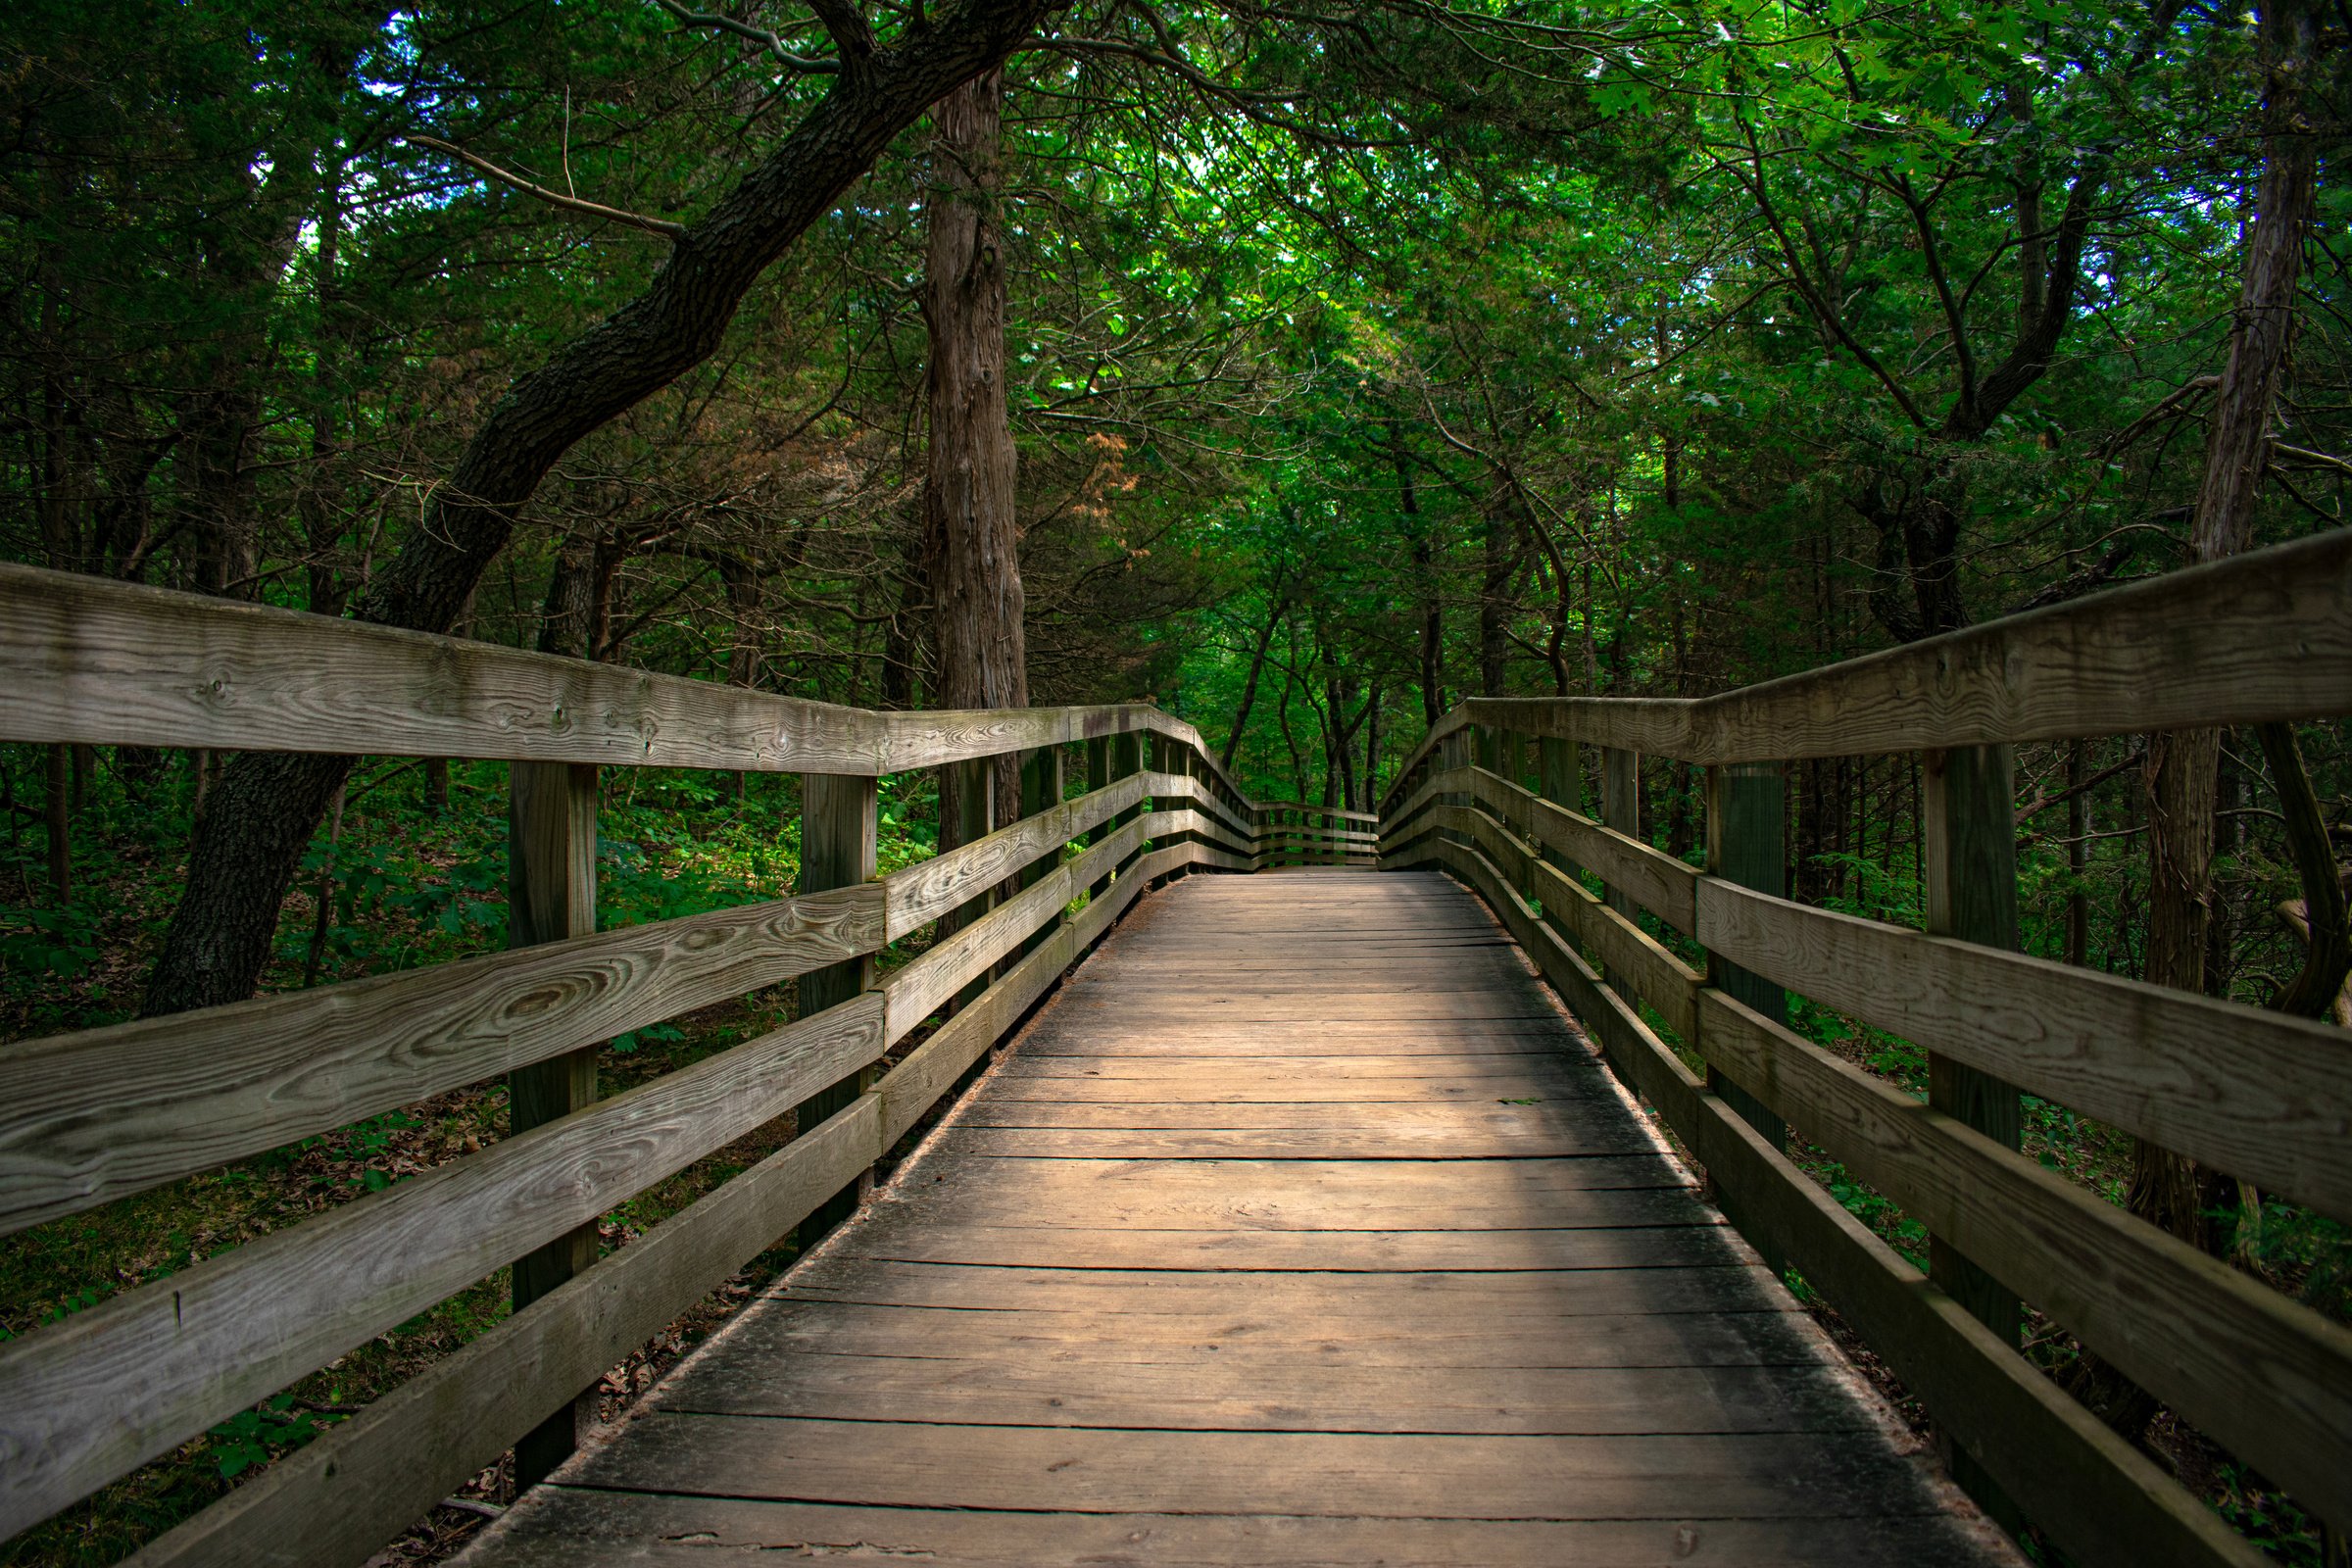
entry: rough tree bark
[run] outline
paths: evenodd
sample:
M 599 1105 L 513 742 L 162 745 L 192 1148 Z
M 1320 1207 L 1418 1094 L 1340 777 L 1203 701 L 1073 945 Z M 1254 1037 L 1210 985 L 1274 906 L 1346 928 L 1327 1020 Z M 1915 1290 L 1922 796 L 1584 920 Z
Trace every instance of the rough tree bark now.
M 2246 240 L 2242 290 L 2209 430 L 2205 468 L 2190 527 L 2189 553 L 2195 563 L 2219 561 L 2246 549 L 2267 461 L 2274 398 L 2288 358 L 2303 247 L 2315 198 L 2316 141 L 2300 113 L 2320 24 L 2318 0 L 2273 0 L 2261 10 L 2260 44 L 2267 76 L 2263 119 L 2265 166 L 2257 199 L 2258 214 Z M 2150 911 L 2144 977 L 2152 983 L 2194 992 L 2205 989 L 2220 731 L 2206 729 L 2151 734 L 2144 766 L 2149 798 Z M 2127 1204 L 2132 1212 L 2201 1248 L 2214 1246 L 2205 1210 L 2230 1197 L 2219 1175 L 2145 1140 L 2136 1140 Z M 2118 1431 L 2136 1438 L 2155 1411 L 2155 1400 L 2099 1358 L 2086 1356 L 2072 1386 L 2082 1399 Z
M 2260 37 L 2268 76 L 2264 118 L 2264 171 L 2245 252 L 2243 286 L 2208 435 L 2206 466 L 2191 524 L 2189 553 L 2196 564 L 2223 560 L 2247 548 L 2267 459 L 2274 398 L 2288 358 L 2304 240 L 2314 202 L 2317 141 L 2302 120 L 2303 87 L 2315 54 L 2319 6 L 2312 0 L 2275 0 L 2263 8 Z M 2152 735 L 2146 764 L 2150 810 L 2150 920 L 2145 976 L 2152 983 L 2193 991 L 2204 989 L 2220 733 L 2207 729 Z M 2142 1142 L 2136 1149 L 2130 1200 L 2132 1210 L 2191 1241 L 2205 1240 L 2194 1167 L 2179 1156 Z
M 935 553 L 929 573 L 939 665 L 936 700 L 947 709 L 1027 707 L 1023 604 L 1014 500 L 1015 461 L 1004 391 L 1005 281 L 1001 216 L 1002 72 L 992 68 L 946 95 L 931 109 L 934 131 L 923 305 L 929 340 L 926 532 Z M 1008 823 L 1020 815 L 1017 757 L 1005 757 L 995 769 L 996 822 Z M 953 768 L 943 773 L 943 851 L 964 817 L 956 797 L 968 773 Z
M 877 47 L 860 14 L 836 0 L 817 7 L 841 56 L 833 86 L 779 144 L 703 218 L 686 227 L 643 293 L 515 382 L 470 438 L 427 516 L 372 585 L 358 610 L 363 620 L 435 632 L 446 631 L 546 473 L 573 445 L 714 353 L 743 298 L 766 269 L 861 176 L 891 138 L 953 88 L 1001 64 L 1054 7 L 1051 0 L 965 0 L 913 23 L 889 49 Z M 214 791 L 192 848 L 187 886 L 150 981 L 144 1010 L 152 1015 L 248 997 L 267 958 L 279 908 L 302 852 L 353 761 L 349 758 L 258 753 L 239 756 Z

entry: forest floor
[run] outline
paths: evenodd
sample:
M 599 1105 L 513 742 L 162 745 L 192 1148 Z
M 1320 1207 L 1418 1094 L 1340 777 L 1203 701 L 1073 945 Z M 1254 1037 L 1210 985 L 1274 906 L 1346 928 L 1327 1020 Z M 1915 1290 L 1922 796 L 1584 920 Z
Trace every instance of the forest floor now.
M 0 1250 L 0 1339 L 15 1337 L 277 1229 L 479 1150 L 506 1130 L 506 1090 L 493 1083 L 471 1087 L 23 1233 Z M 429 803 L 417 764 L 377 762 L 359 769 L 333 842 L 322 832 L 287 903 L 264 989 L 272 992 L 444 961 L 504 946 L 504 767 L 453 764 L 446 804 Z M 62 907 L 46 895 L 38 835 L 14 828 L 0 868 L 0 1040 L 30 1038 L 130 1017 L 180 883 L 191 792 L 179 770 L 139 783 L 101 771 L 77 827 L 74 896 Z M 225 1494 L 242 1475 L 299 1446 L 497 1324 L 508 1312 L 510 1283 L 502 1270 L 1 1546 L 0 1568 L 102 1568 Z M 638 770 L 610 782 L 600 809 L 600 917 L 610 928 L 788 894 L 799 865 L 794 781 L 754 777 L 740 796 L 726 776 Z M 2277 1560 L 2320 1568 L 2318 1531 L 2291 1501 L 2167 1415 L 2149 1435 L 2153 1454 Z M 612 1041 L 600 1059 L 600 1087 L 607 1095 L 687 1065 L 789 1020 L 795 1000 L 789 983 Z M 2352 1319 L 2352 1255 L 2340 1228 L 2274 1203 L 2255 1227 L 2240 1226 L 2236 1262 L 2340 1320 Z M 793 1260 L 789 1238 L 601 1379 L 597 1413 L 609 1420 Z M 2025 1152 L 2113 1202 L 2124 1201 L 2132 1142 L 2112 1129 L 2029 1097 Z M 791 1140 L 788 1115 L 712 1153 L 603 1217 L 604 1248 L 617 1248 Z M 504 1464 L 482 1471 L 374 1560 L 384 1568 L 445 1558 L 512 1497 Z M 1810 1038 L 1917 1096 L 1927 1090 L 1924 1051 L 1799 1001 L 1790 1021 Z M 1793 1157 L 1898 1252 L 1925 1268 L 1925 1229 L 1820 1151 L 1797 1143 Z M 931 854 L 927 779 L 887 782 L 880 816 L 883 871 Z M 1920 1432 L 1930 1428 L 1916 1401 L 1830 1308 L 1790 1279 L 1853 1360 Z M 2070 1334 L 2029 1312 L 2025 1349 L 2051 1376 L 2063 1379 L 2081 1353 Z

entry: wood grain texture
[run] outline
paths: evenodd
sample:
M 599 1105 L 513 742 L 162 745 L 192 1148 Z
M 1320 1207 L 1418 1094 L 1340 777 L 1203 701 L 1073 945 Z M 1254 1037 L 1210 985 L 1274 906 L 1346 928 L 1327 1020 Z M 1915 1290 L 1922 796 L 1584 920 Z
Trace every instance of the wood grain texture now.
M 1150 791 L 1143 777 L 1131 776 L 890 875 L 882 881 L 888 897 L 888 939 L 894 942 L 971 899 L 979 891 L 997 885 L 1052 849 L 1067 843 L 1141 801 Z
M 46 1328 L 0 1345 L 0 1385 L 10 1396 L 0 1414 L 0 1530 L 12 1534 L 486 1275 L 509 1258 L 581 1224 L 882 1054 L 883 1007 L 876 994 L 744 1044 L 574 1114 L 123 1294 Z
M 598 768 L 586 765 L 516 762 L 510 767 L 508 942 L 512 949 L 593 936 L 597 929 Z M 509 1133 L 519 1134 L 588 1107 L 598 1099 L 597 1066 L 601 1041 L 547 1060 L 516 1068 L 508 1076 Z M 517 1257 L 511 1268 L 512 1307 L 516 1312 L 595 1263 L 599 1243 L 596 1225 L 590 1220 Z M 575 1449 L 580 1410 L 571 1404 L 559 1410 L 516 1442 L 514 1471 L 518 1489 L 538 1483 Z
M 1073 885 L 1072 866 L 1061 866 L 890 975 L 880 990 L 888 1008 L 887 1042 L 895 1043 L 923 1022 L 966 983 L 985 972 L 1041 926 L 1059 917 L 1062 906 L 1070 901 Z
M 1783 760 L 2342 715 L 2352 706 L 2352 532 L 2339 529 L 1704 700 L 1471 699 L 1446 715 L 1405 763 L 1383 810 L 1392 810 L 1403 783 L 1444 739 L 1465 724 L 1487 724 L 1705 763 Z
M 1894 1563 L 1933 1568 L 1983 1560 L 1939 1518 L 1756 1520 L 1690 1518 L 1673 1521 L 1473 1521 L 1166 1513 L 1082 1514 L 858 1507 L 564 1489 L 519 1502 L 503 1534 L 497 1562 L 516 1568 L 573 1568 L 585 1561 L 642 1564 L 646 1568 L 703 1568 L 713 1555 L 906 1558 L 947 1568 L 1101 1568 L 1107 1563 L 1155 1568 L 1298 1568 L 1302 1564 L 1447 1564 L 1465 1568 L 1646 1568 L 1682 1559 L 1753 1568 L 1844 1568 Z
M 1181 1500 L 1201 1512 L 1477 1519 L 1687 1517 L 1689 1498 L 1703 1494 L 1716 1515 L 1739 1518 L 1928 1513 L 1935 1507 L 1916 1468 L 1883 1447 L 1770 1435 L 1575 1438 L 1214 1432 L 1104 1431 L 732 1418 L 662 1412 L 635 1423 L 629 1444 L 600 1449 L 566 1474 L 574 1481 L 626 1490 L 900 1505 L 1024 1508 L 1067 1512 L 1128 1512 L 1169 1509 Z
M 1700 1048 L 1707 1059 L 1998 1281 L 2034 1303 L 2237 1455 L 2288 1489 L 2312 1510 L 2340 1525 L 2352 1521 L 2352 1333 L 1855 1067 L 1714 992 L 1701 996 Z
M 1154 732 L 1192 750 L 1220 788 L 1241 797 L 1193 727 L 1144 705 L 1086 708 L 875 712 L 447 637 L 38 568 L 0 564 L 0 736 L 18 740 L 878 775 L 1118 733 Z
M 128 1568 L 347 1568 L 363 1562 L 504 1450 L 536 1421 L 638 1348 L 782 1236 L 872 1161 L 889 1141 L 880 1137 L 879 1102 L 868 1095 L 574 1279 L 429 1368 L 131 1556 Z
M 1693 899 L 1698 870 L 1632 837 L 1544 799 L 1481 768 L 1437 775 L 1430 787 L 1431 795 L 1446 790 L 1466 790 L 1513 832 L 1596 874 L 1676 929 L 1690 934 L 1694 921 Z
M 2058 1542 L 2082 1561 L 2112 1568 L 2140 1568 L 2152 1561 L 2251 1566 L 2265 1559 L 2215 1515 L 1906 1263 L 1706 1087 L 1569 946 L 1507 900 L 1494 866 L 1456 850 L 1447 863 L 1486 899 L 1551 983 L 1602 1042 L 1610 1062 L 1630 1088 L 1650 1102 L 1719 1184 L 1741 1193 L 1742 1218 L 1827 1296 L 1986 1471 Z
M 1026 1543 L 1051 1540 L 1062 1518 L 1107 1509 L 1123 1520 L 1220 1509 L 1299 1520 L 1381 1517 L 1392 1534 L 1440 1513 L 1460 1533 L 1417 1561 L 1488 1561 L 1528 1521 L 1675 1519 L 1679 1542 L 1749 1540 L 1759 1517 L 1804 1518 L 1817 1561 L 1861 1519 L 1920 1528 L 1918 1561 L 2006 1562 L 1829 1361 L 1809 1322 L 1694 1193 L 1468 900 L 1445 882 L 1321 870 L 1268 878 L 1192 878 L 1133 906 L 1115 934 L 1037 1009 L 1015 1043 L 858 1218 L 655 1393 L 643 1415 L 479 1543 L 478 1568 L 528 1560 L 551 1542 L 588 1540 L 582 1512 L 618 1494 L 727 1507 L 762 1494 L 970 1520 L 974 1510 L 1027 1509 Z M 1185 843 L 1152 849 L 1078 920 L 1209 853 Z M 586 1552 L 591 1561 L 669 1549 L 629 1527 Z M 920 1069 L 923 1089 L 974 1051 L 983 1027 Z M 1133 1532 L 1111 1541 L 1109 1561 L 1159 1561 Z M 890 1534 L 880 1540 L 956 1560 L 952 1540 Z M 1515 1147 L 1464 1148 L 1478 1128 L 1533 1134 Z M 1362 1537 L 1349 1560 L 1396 1560 L 1394 1540 Z M 1481 1088 L 1474 1103 L 1441 1099 L 1446 1075 Z M 1139 1141 L 1124 1152 L 1073 1147 L 1099 1135 Z M 1317 1153 L 1299 1134 L 1361 1141 Z M 1359 1099 L 1368 1070 L 1394 1098 Z
M 988 988 L 979 1001 L 965 1008 L 891 1068 L 873 1089 L 882 1105 L 882 1149 L 891 1148 L 1026 1010 L 1079 955 L 1078 934 L 1074 927 L 1063 927 Z
M 2030 1091 L 2340 1217 L 2352 1218 L 2352 1088 L 2341 1032 L 2325 1025 L 2089 970 L 1809 907 L 1708 879 L 1698 891 L 1698 941 L 1826 1005 L 1984 1070 Z
M 716 1003 L 879 947 L 883 937 L 882 890 L 870 887 L 755 905 L 280 996 L 0 1047 L 0 1234 L 59 1217 Z

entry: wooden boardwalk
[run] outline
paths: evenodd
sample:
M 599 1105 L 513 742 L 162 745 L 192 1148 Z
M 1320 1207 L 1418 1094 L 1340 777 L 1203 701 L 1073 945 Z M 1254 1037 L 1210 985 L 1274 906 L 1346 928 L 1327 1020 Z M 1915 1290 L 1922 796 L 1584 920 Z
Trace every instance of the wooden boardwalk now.
M 726 1562 L 731 1549 L 967 1564 L 1978 1564 L 2018 1560 L 1898 1431 L 1652 1136 L 1475 899 L 1437 874 L 1299 873 L 1189 879 L 1140 907 L 1022 1032 L 1012 1049 L 866 1210 L 669 1377 L 629 1420 L 522 1500 L 464 1557 L 474 1568 Z

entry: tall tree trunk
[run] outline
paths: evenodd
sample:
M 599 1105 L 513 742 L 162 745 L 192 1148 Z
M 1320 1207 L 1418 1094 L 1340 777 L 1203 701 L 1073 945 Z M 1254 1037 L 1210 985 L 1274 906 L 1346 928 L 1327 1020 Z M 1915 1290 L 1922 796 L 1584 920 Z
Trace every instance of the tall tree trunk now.
M 2272 408 L 2290 343 L 2303 244 L 2314 202 L 2316 140 L 2299 122 L 2306 76 L 2312 66 L 2320 21 L 2317 0 L 2273 0 L 2262 9 L 2259 38 L 2267 78 L 2263 120 L 2265 167 L 2258 197 L 2258 217 L 2246 240 L 2242 291 L 2209 431 L 2207 455 L 2188 544 L 2193 562 L 2224 560 L 2247 548 L 2267 458 Z M 2152 983 L 2189 991 L 2205 990 L 2220 732 L 2206 729 L 2151 734 L 2145 767 L 2149 806 L 2150 903 L 2144 977 Z M 2215 1241 L 2204 1213 L 2210 1200 L 2227 1200 L 2229 1189 L 2216 1175 L 2145 1140 L 2136 1140 L 2127 1200 L 2130 1211 L 2199 1247 Z M 2087 1356 L 2073 1386 L 2083 1400 L 2119 1431 L 2136 1437 L 2154 1411 L 2155 1401 L 2105 1362 Z
M 2189 544 L 2192 561 L 2206 563 L 2232 557 L 2248 546 L 2267 457 L 2274 397 L 2288 358 L 2305 233 L 2315 201 L 2316 140 L 2298 122 L 2320 21 L 2315 0 L 2275 0 L 2263 8 L 2259 36 L 2268 76 L 2264 120 L 2265 167 L 2245 253 L 2243 285 L 2213 415 Z M 2205 984 L 2220 733 L 2209 729 L 2151 735 L 2146 772 L 2149 792 L 2150 902 L 2146 980 L 2174 988 L 2201 992 Z M 2144 1142 L 2137 1144 L 2129 1200 L 2132 1210 L 2194 1242 L 2206 1240 L 2196 1177 L 2188 1160 Z
M 758 563 L 747 556 L 727 553 L 718 558 L 719 572 L 727 595 L 731 634 L 728 684 L 751 690 L 757 685 L 760 660 L 760 622 L 761 607 L 761 577 Z M 746 794 L 746 774 L 736 769 L 732 779 L 732 793 L 739 802 Z
M 1482 568 L 1480 610 L 1480 670 L 1482 695 L 1494 698 L 1504 695 L 1507 648 L 1506 628 L 1510 612 L 1509 582 L 1514 563 L 1508 545 L 1515 532 L 1510 513 L 1510 494 L 1504 490 L 1490 501 L 1482 519 Z
M 1398 487 L 1399 505 L 1413 566 L 1413 586 L 1420 602 L 1419 649 L 1420 680 L 1426 728 L 1435 728 L 1446 709 L 1443 681 L 1443 612 L 1435 576 L 1434 550 L 1418 501 L 1417 491 L 1398 426 L 1391 420 L 1388 435 Z
M 543 604 L 536 646 L 540 652 L 583 659 L 591 652 L 597 539 L 593 533 L 568 534 L 560 544 Z
M 1251 713 L 1272 636 L 1286 607 L 1278 598 L 1272 605 L 1257 637 L 1246 681 L 1227 741 L 1220 754 L 1220 763 L 1229 772 Z
M 340 437 L 341 380 L 347 322 L 336 278 L 342 224 L 343 174 L 339 164 L 329 164 L 320 196 L 314 258 L 317 298 L 315 361 L 310 389 L 310 463 L 298 489 L 296 509 L 302 522 L 307 550 L 307 607 L 315 613 L 340 615 L 346 589 L 333 558 L 341 529 L 340 512 L 332 497 Z
M 2069 744 L 2066 786 L 2070 790 L 2067 855 L 2071 886 L 2067 903 L 2065 962 L 2081 967 L 2087 959 L 2088 897 L 2083 881 L 2087 865 L 2087 837 L 2089 830 L 2088 791 L 2083 784 L 2087 743 L 2078 739 Z
M 732 190 L 684 231 L 642 294 L 514 383 L 470 438 L 427 514 L 360 605 L 361 619 L 418 630 L 444 632 L 511 534 L 517 512 L 570 447 L 714 353 L 742 300 L 766 270 L 863 174 L 889 141 L 952 89 L 1002 63 L 1052 10 L 1051 0 L 964 0 L 906 25 L 887 48 L 877 47 L 861 15 L 848 6 L 825 11 L 843 66 L 830 90 Z M 304 849 L 352 764 L 351 758 L 247 753 L 226 770 L 197 831 L 183 896 L 149 982 L 143 1010 L 153 1015 L 250 996 L 269 952 L 280 907 Z
M 951 709 L 1025 708 L 1028 698 L 1015 503 L 1015 454 L 1009 430 L 1004 388 L 1005 271 L 1003 251 L 1001 149 L 1003 72 L 991 69 L 940 100 L 932 110 L 933 132 L 923 303 L 929 341 L 926 529 L 937 550 L 931 576 L 939 664 L 937 702 Z M 996 821 L 1008 824 L 1020 815 L 1018 759 L 1007 756 L 995 768 Z M 962 816 L 955 801 L 943 800 L 944 850 Z M 952 768 L 944 775 L 953 796 L 964 774 Z

